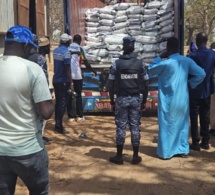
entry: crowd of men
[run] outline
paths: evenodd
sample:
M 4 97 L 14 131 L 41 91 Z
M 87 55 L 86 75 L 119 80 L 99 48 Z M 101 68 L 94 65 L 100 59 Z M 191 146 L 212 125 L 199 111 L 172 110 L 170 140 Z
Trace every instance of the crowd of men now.
M 53 83 L 55 95 L 55 109 L 48 85 L 47 65 L 45 56 L 50 53 L 50 43 L 48 37 L 38 38 L 26 27 L 17 25 L 10 28 L 6 34 L 4 55 L 0 58 L 0 153 L 0 195 L 14 195 L 17 177 L 20 177 L 28 188 L 31 195 L 49 194 L 49 187 L 48 156 L 44 145 L 48 140 L 43 135 L 46 120 L 51 118 L 55 110 L 55 124 L 54 131 L 61 134 L 68 134 L 63 125 L 63 117 L 67 109 L 68 121 L 71 123 L 84 121 L 82 101 L 82 94 L 83 80 L 80 66 L 84 64 L 96 76 L 97 72 L 93 69 L 87 60 L 84 49 L 81 45 L 81 35 L 74 35 L 73 40 L 71 36 L 65 33 L 60 36 L 60 45 L 53 51 L 54 67 Z M 135 39 L 130 36 L 123 38 L 123 54 L 110 66 L 109 75 L 109 87 L 110 103 L 115 114 L 116 132 L 116 155 L 109 158 L 110 162 L 117 164 L 123 164 L 123 148 L 126 136 L 126 129 L 128 124 L 131 134 L 131 140 L 133 152 L 132 164 L 138 164 L 143 160 L 139 154 L 140 138 L 140 131 L 139 127 L 141 118 L 140 111 L 146 108 L 149 80 L 149 75 L 158 75 L 158 122 L 159 126 L 157 154 L 159 158 L 167 160 L 176 157 L 188 157 L 190 150 L 200 151 L 201 149 L 208 150 L 210 137 L 209 133 L 215 134 L 214 117 L 214 95 L 215 90 L 214 79 L 215 56 L 214 45 L 209 50 L 206 46 L 208 41 L 206 33 L 199 33 L 196 37 L 197 50 L 192 51 L 187 58 L 179 54 L 179 41 L 175 38 L 168 38 L 167 43 L 167 49 L 151 62 L 148 69 L 145 65 L 144 60 L 140 59 L 134 51 L 135 45 Z M 192 144 L 188 142 L 190 125 Z M 200 121 L 200 135 L 198 129 L 198 117 Z M 74 106 L 72 98 L 76 99 Z M 209 132 L 210 121 L 211 119 L 211 129 Z

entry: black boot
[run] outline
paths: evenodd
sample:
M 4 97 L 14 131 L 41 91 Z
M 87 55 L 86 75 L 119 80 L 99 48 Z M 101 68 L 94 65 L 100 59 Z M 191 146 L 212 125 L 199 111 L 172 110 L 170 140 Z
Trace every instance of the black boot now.
M 133 155 L 132 164 L 139 164 L 142 160 L 143 159 L 139 156 L 138 155 L 139 150 L 139 146 L 133 146 Z
M 123 165 L 122 153 L 123 149 L 123 145 L 119 145 L 115 146 L 117 147 L 117 152 L 116 156 L 112 157 L 109 158 L 109 161 L 113 163 L 121 165 L 122 163 Z

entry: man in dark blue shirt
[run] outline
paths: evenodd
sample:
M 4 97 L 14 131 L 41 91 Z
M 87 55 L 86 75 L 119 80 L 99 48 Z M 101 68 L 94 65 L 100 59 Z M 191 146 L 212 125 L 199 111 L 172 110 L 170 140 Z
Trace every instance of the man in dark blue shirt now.
M 210 138 L 209 134 L 210 112 L 210 102 L 211 96 L 215 91 L 215 87 L 214 83 L 213 76 L 215 65 L 215 52 L 211 50 L 206 47 L 208 39 L 206 33 L 199 33 L 196 37 L 196 42 L 198 49 L 190 54 L 190 58 L 191 58 L 201 67 L 205 70 L 206 76 L 203 82 L 193 89 L 190 89 L 190 114 L 191 128 L 192 144 L 190 145 L 190 149 L 200 151 L 200 148 L 205 149 L 209 149 L 209 142 Z M 198 114 L 200 119 L 200 135 L 202 138 L 200 145 L 199 143 L 200 140 L 198 132 Z
M 70 44 L 71 40 L 71 36 L 69 36 L 69 35 L 65 33 L 61 35 L 60 39 L 60 43 L 59 47 L 56 48 L 53 53 L 54 65 L 54 70 L 53 83 L 55 94 L 56 103 L 55 106 L 55 132 L 62 133 L 60 134 L 65 134 L 69 133 L 69 132 L 65 130 L 62 124 L 62 121 L 64 113 L 66 108 L 68 97 L 68 92 L 70 88 L 73 90 L 71 75 L 70 63 L 71 59 L 71 55 L 68 49 L 67 49 Z

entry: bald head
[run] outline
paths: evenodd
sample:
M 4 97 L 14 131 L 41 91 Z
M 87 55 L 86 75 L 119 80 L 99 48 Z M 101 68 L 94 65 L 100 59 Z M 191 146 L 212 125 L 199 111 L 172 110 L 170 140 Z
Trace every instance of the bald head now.
M 197 34 L 196 37 L 196 44 L 198 48 L 201 46 L 206 46 L 208 39 L 207 34 L 203 32 L 201 32 Z

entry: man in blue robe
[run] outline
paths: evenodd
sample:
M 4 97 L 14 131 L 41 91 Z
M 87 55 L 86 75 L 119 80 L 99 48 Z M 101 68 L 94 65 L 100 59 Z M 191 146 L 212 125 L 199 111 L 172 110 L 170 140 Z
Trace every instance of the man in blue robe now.
M 200 67 L 191 59 L 183 56 L 178 53 L 179 44 L 177 38 L 169 38 L 167 42 L 167 51 L 162 53 L 159 57 L 155 58 L 149 66 L 148 68 L 149 74 L 154 75 L 158 75 L 158 96 L 159 100 L 158 107 L 158 117 L 159 127 L 158 144 L 157 153 L 160 158 L 165 159 L 169 159 L 175 156 L 180 156 L 182 157 L 189 154 L 189 145 L 188 141 L 189 127 L 189 96 L 188 85 L 192 88 L 194 88 L 204 80 L 205 74 L 204 70 Z M 167 58 L 166 60 L 162 60 L 162 58 Z M 187 78 L 189 74 L 191 77 Z

